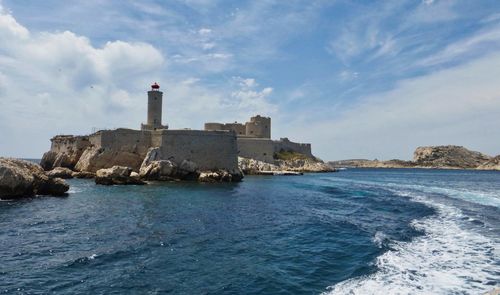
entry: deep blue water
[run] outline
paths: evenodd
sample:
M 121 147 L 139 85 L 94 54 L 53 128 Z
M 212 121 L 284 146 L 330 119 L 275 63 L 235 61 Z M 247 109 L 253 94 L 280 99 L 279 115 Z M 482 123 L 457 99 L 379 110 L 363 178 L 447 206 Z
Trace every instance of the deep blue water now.
M 159 183 L 146 186 L 97 186 L 90 180 L 69 180 L 71 187 L 69 196 L 64 198 L 43 197 L 23 200 L 0 202 L 0 292 L 19 294 L 166 294 L 318 294 L 323 292 L 335 294 L 478 294 L 500 285 L 500 172 L 385 169 L 353 169 L 329 174 L 313 174 L 296 177 L 247 177 L 237 184 Z

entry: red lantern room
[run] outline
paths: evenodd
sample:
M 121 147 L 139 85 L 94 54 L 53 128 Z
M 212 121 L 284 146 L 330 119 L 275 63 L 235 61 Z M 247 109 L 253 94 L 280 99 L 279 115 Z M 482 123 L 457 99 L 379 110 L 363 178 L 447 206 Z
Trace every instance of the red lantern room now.
M 156 82 L 155 83 L 151 85 L 152 90 L 154 91 L 158 91 L 160 87 Z

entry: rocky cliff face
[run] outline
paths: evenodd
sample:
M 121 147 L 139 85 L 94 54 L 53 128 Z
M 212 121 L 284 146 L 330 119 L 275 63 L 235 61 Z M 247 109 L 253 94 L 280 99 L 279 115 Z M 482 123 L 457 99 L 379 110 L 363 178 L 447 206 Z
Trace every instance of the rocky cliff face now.
M 73 169 L 77 163 L 85 149 L 91 146 L 90 144 L 88 136 L 59 135 L 51 138 L 52 145 L 51 150 L 45 153 L 42 158 L 40 165 L 46 170 L 50 170 L 56 167 L 65 167 L 71 169 Z
M 447 145 L 449 146 L 439 146 L 419 147 L 415 150 L 413 160 L 416 166 L 439 168 L 455 168 L 470 169 L 478 167 L 492 158 L 477 151 L 471 151 L 461 146 Z
M 76 164 L 74 168 L 77 171 L 82 171 L 96 173 L 100 169 L 110 168 L 114 166 L 124 166 L 131 167 L 134 171 L 138 171 L 140 167 L 143 160 L 143 157 L 137 153 L 126 151 L 106 149 L 104 148 L 88 147 L 83 153 Z

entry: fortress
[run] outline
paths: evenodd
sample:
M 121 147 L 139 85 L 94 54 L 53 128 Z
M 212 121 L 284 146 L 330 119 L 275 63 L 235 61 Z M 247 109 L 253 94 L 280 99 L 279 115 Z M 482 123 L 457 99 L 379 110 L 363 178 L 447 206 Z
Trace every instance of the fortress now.
M 154 83 L 148 93 L 148 103 L 147 120 L 145 124 L 141 124 L 141 130 L 125 129 L 101 130 L 87 136 L 58 135 L 51 139 L 51 150 L 44 154 L 41 165 L 47 170 L 60 166 L 80 171 L 94 172 L 100 169 L 118 165 L 131 167 L 134 171 L 138 171 L 151 148 L 156 148 L 159 160 L 168 160 L 180 166 L 185 160 L 195 163 L 200 171 L 214 171 L 218 170 L 233 171 L 238 171 L 238 156 L 273 163 L 275 153 L 282 151 L 292 151 L 312 157 L 310 144 L 294 143 L 285 138 L 278 140 L 271 140 L 271 119 L 257 115 L 244 124 L 238 123 L 206 123 L 204 130 L 172 130 L 162 123 L 162 103 L 163 95 L 158 84 Z
M 236 122 L 232 123 L 205 123 L 204 129 L 207 131 L 231 131 L 235 133 L 237 137 L 238 152 L 238 156 L 242 157 L 255 159 L 264 162 L 273 163 L 275 154 L 281 151 L 286 151 L 299 153 L 312 158 L 311 145 L 307 143 L 296 143 L 292 142 L 287 138 L 282 138 L 279 140 L 271 140 L 271 118 L 257 115 L 244 124 Z

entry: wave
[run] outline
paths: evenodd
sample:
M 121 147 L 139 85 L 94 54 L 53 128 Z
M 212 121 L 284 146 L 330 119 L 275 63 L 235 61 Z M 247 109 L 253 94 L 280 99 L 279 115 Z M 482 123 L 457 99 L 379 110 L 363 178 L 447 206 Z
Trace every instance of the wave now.
M 500 251 L 498 238 L 490 238 L 466 229 L 460 224 L 460 220 L 468 220 L 458 208 L 437 203 L 425 197 L 406 192 L 398 192 L 402 196 L 409 197 L 413 200 L 419 202 L 436 209 L 437 214 L 420 220 L 414 220 L 411 225 L 416 229 L 425 232 L 425 235 L 415 238 L 410 242 L 390 241 L 390 249 L 376 259 L 377 272 L 371 275 L 350 279 L 339 283 L 329 288 L 324 294 L 436 294 L 469 293 L 476 294 L 489 291 L 495 288 L 499 281 L 500 267 Z M 383 233 L 377 232 L 372 240 L 378 245 L 384 243 L 386 238 Z

